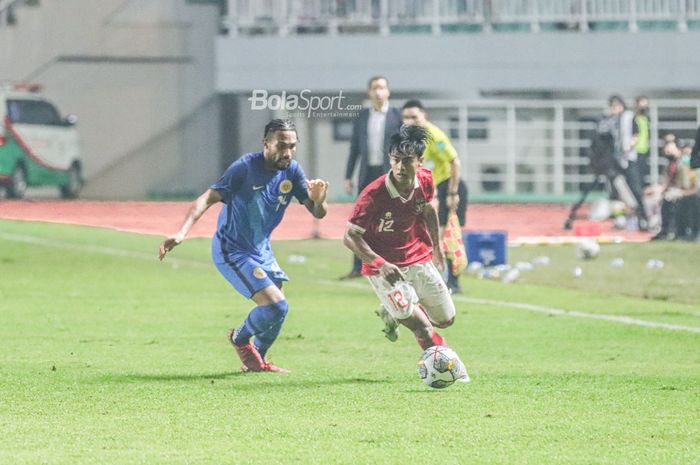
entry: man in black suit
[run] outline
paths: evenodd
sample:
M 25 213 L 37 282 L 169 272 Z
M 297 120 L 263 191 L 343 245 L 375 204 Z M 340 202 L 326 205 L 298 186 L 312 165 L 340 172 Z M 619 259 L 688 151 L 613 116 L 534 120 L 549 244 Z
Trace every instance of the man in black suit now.
M 358 195 L 371 182 L 380 176 L 388 172 L 390 168 L 387 152 L 391 135 L 397 132 L 401 125 L 401 113 L 399 109 L 389 105 L 390 92 L 387 79 L 382 76 L 373 76 L 368 82 L 368 94 L 372 107 L 363 109 L 354 123 L 350 151 L 346 167 L 345 182 L 345 189 L 349 196 L 353 194 L 354 186 L 352 178 L 359 159 L 359 173 L 357 187 Z M 355 255 L 351 272 L 340 279 L 348 279 L 360 276 L 361 260 Z

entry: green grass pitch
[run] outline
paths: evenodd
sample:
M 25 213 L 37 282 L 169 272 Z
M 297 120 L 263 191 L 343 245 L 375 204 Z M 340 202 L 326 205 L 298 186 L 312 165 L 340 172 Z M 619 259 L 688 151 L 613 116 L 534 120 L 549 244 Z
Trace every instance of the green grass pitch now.
M 239 363 L 225 336 L 227 327 L 238 324 L 252 307 L 223 280 L 209 260 L 209 240 L 188 240 L 161 264 L 156 258 L 159 238 L 81 227 L 0 221 L 0 464 L 408 464 L 700 464 L 700 333 L 700 276 L 700 248 L 693 244 L 604 245 L 597 260 L 578 262 L 570 246 L 509 249 L 511 262 L 548 254 L 551 264 L 526 273 L 514 285 L 463 277 L 464 295 L 456 297 L 458 320 L 442 333 L 468 366 L 473 382 L 433 391 L 421 384 L 415 369 L 421 351 L 405 327 L 395 344 L 384 339 L 373 311 L 378 302 L 365 281 L 342 283 L 334 279 L 349 268 L 349 254 L 338 241 L 274 242 L 279 262 L 292 279 L 285 287 L 291 310 L 281 336 L 271 351 L 273 361 L 292 370 L 292 374 L 241 374 Z M 644 265 L 650 257 L 665 260 L 665 268 L 650 271 Z M 609 260 L 624 257 L 625 267 L 610 267 Z M 583 275 L 575 280 L 570 270 L 582 265 Z M 289 259 L 293 254 L 307 257 L 303 264 Z M 579 313 L 547 312 L 549 308 Z M 641 326 L 639 322 L 671 326 Z

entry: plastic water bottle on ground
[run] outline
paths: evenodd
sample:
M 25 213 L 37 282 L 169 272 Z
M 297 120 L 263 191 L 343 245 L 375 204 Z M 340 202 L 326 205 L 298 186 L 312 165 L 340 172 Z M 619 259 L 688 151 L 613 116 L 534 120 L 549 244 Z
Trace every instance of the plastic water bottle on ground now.
M 473 261 L 468 264 L 466 269 L 467 273 L 472 274 L 478 274 L 484 268 L 482 263 L 477 261 Z
M 659 269 L 664 267 L 664 263 L 662 260 L 656 259 L 651 259 L 647 261 L 646 267 L 649 269 Z
M 532 263 L 528 262 L 518 262 L 515 264 L 515 268 L 521 271 L 529 271 L 533 269 L 534 267 Z
M 501 279 L 502 283 L 510 283 L 516 281 L 520 276 L 520 270 L 517 268 L 511 268 L 505 273 Z
M 485 268 L 481 270 L 480 270 L 478 274 L 478 277 L 482 279 L 498 279 L 500 276 L 500 272 L 499 272 L 493 268 Z

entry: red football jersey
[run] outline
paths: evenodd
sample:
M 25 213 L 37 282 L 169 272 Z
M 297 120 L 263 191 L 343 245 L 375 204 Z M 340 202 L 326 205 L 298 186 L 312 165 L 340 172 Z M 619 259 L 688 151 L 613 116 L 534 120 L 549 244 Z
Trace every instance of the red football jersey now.
M 388 174 L 377 178 L 364 189 L 358 198 L 349 221 L 349 227 L 362 233 L 364 239 L 372 250 L 387 261 L 400 267 L 426 262 L 432 259 L 433 244 L 423 214 L 424 205 L 433 199 L 435 188 L 430 170 L 420 167 L 416 174 L 415 188 L 407 198 L 401 197 Z M 379 270 L 363 262 L 362 275 L 376 275 Z

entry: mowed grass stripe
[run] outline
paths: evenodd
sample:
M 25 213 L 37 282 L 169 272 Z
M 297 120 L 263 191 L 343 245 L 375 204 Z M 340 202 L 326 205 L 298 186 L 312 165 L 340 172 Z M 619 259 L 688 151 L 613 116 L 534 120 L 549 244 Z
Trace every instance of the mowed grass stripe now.
M 572 310 L 520 302 L 475 298 L 459 295 L 455 295 L 454 300 L 459 302 L 508 308 L 575 318 L 587 318 L 629 325 L 674 331 L 680 331 L 700 334 L 700 327 L 672 324 L 635 318 L 628 316 L 593 313 L 577 310 Z M 152 262 L 156 259 L 155 255 L 123 249 L 90 244 L 79 244 L 48 239 L 36 236 L 7 233 L 0 233 L 0 239 L 50 247 L 114 256 L 135 258 Z M 166 260 L 170 267 L 189 266 L 200 268 L 209 268 L 211 263 L 198 260 L 171 257 Z M 318 282 L 327 286 L 337 286 L 370 290 L 370 286 L 363 282 L 343 282 L 319 278 Z
M 0 338 L 3 342 L 0 365 L 0 463 L 17 464 L 252 464 L 387 464 L 426 463 L 488 465 L 587 465 L 594 464 L 685 465 L 698 462 L 700 339 L 692 334 L 466 303 L 457 298 L 459 318 L 444 334 L 470 367 L 473 383 L 432 391 L 420 383 L 414 367 L 421 351 L 405 330 L 396 343 L 388 343 L 380 333 L 380 321 L 371 314 L 377 299 L 362 280 L 343 285 L 332 279 L 349 267 L 349 253 L 335 240 L 273 243 L 280 263 L 293 279 L 286 288 L 292 308 L 272 360 L 294 370 L 288 376 L 239 374 L 239 363 L 225 336 L 226 326 L 242 320 L 252 304 L 235 293 L 208 261 L 208 240 L 188 240 L 171 258 L 193 260 L 197 266 L 171 267 L 153 257 L 160 238 L 54 225 L 7 226 L 0 221 L 0 231 L 59 241 L 67 244 L 105 246 L 110 255 L 31 243 L 0 241 Z M 560 308 L 613 308 L 635 316 L 634 308 L 662 306 L 637 298 L 609 296 L 605 293 L 521 284 L 510 285 L 465 278 L 470 297 L 527 302 Z M 669 303 L 668 308 L 688 314 L 698 310 Z M 144 257 L 119 256 L 121 248 Z

